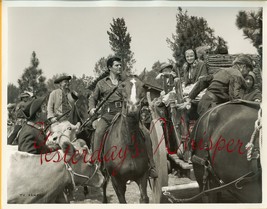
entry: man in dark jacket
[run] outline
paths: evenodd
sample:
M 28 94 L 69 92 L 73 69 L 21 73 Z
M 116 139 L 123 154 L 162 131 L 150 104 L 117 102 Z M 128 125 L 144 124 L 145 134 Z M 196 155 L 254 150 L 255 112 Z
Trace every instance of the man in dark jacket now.
M 213 75 L 206 76 L 201 78 L 200 79 L 189 94 L 189 99 L 188 97 L 187 102 L 191 102 L 191 100 L 195 98 L 201 91 L 207 88 L 206 92 L 201 99 L 198 105 L 198 112 L 200 116 L 208 110 L 208 109 L 217 105 L 231 100 L 238 99 L 242 99 L 246 88 L 246 83 L 244 79 L 248 74 L 252 70 L 253 66 L 251 58 L 247 55 L 241 54 L 233 61 L 233 66 L 227 69 L 223 69 Z
M 44 124 L 45 108 L 41 107 L 44 103 L 46 97 L 42 97 L 34 100 L 30 105 L 30 112 L 28 121 L 23 125 L 20 133 L 18 139 L 18 150 L 21 151 L 30 153 L 34 154 L 38 154 L 50 152 L 55 150 L 59 148 L 60 147 L 48 147 L 45 143 L 46 136 L 44 131 L 45 129 Z
M 122 108 L 122 97 L 121 93 L 117 90 L 106 99 L 109 94 L 122 82 L 121 79 L 122 70 L 121 65 L 121 59 L 117 57 L 113 57 L 107 60 L 107 67 L 109 70 L 109 75 L 101 80 L 97 83 L 93 93 L 89 96 L 89 115 L 94 115 L 95 113 L 97 104 L 105 99 L 107 100 L 101 109 L 101 118 L 98 122 L 96 128 L 94 137 L 93 150 L 96 150 L 100 148 L 101 142 L 103 142 L 104 136 L 106 131 L 112 120 L 117 113 L 121 112 Z M 155 164 L 153 158 L 153 154 L 152 150 L 151 139 L 146 139 L 146 144 L 148 151 L 150 167 L 151 167 L 150 172 L 150 176 L 156 179 L 157 175 L 155 168 Z M 146 136 L 148 135 L 145 133 L 143 134 Z

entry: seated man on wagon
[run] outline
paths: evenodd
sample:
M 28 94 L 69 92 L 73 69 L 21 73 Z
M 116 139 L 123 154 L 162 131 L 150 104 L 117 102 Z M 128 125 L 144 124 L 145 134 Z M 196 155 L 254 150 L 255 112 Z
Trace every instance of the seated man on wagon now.
M 242 54 L 237 56 L 233 62 L 233 66 L 226 69 L 222 69 L 213 75 L 209 75 L 205 77 L 200 78 L 200 79 L 189 94 L 187 101 L 185 105 L 189 104 L 203 89 L 207 88 L 206 92 L 200 100 L 197 110 L 199 115 L 203 114 L 209 109 L 217 105 L 231 100 L 238 99 L 242 99 L 247 86 L 244 78 L 248 75 L 248 74 L 253 68 L 253 64 L 251 58 L 247 55 Z

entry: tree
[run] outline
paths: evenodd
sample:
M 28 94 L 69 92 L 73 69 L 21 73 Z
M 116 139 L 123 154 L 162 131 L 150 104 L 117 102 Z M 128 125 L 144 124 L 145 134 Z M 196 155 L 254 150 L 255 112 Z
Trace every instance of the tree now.
M 167 37 L 167 42 L 169 46 L 173 52 L 173 56 L 175 59 L 178 68 L 180 68 L 183 64 L 185 62 L 184 53 L 187 49 L 196 49 L 197 47 L 205 45 L 210 47 L 214 51 L 219 44 L 218 42 L 219 40 L 223 43 L 227 43 L 221 38 L 216 38 L 214 34 L 214 30 L 209 27 L 207 21 L 203 17 L 189 16 L 186 11 L 183 11 L 181 7 L 178 7 L 178 13 L 176 16 L 177 25 L 176 23 L 176 34 L 172 34 L 172 40 Z
M 13 84 L 9 83 L 8 86 L 8 90 L 7 88 L 8 95 L 7 102 L 9 103 L 13 103 L 17 102 L 19 94 L 19 90 L 20 91 L 18 87 L 17 87 Z
M 243 32 L 243 33 L 246 39 L 250 39 L 253 45 L 257 50 L 260 56 L 262 57 L 262 8 L 260 8 L 257 12 L 253 11 L 239 11 L 239 12 L 236 19 L 236 26 L 241 30 L 242 28 Z
M 113 56 L 114 55 L 109 55 L 107 58 L 103 57 L 100 58 L 95 65 L 94 71 L 93 71 L 96 76 L 99 76 L 104 72 L 108 70 L 107 67 L 107 60 Z
M 34 95 L 39 96 L 44 96 L 47 92 L 47 88 L 45 82 L 46 78 L 42 75 L 43 73 L 43 71 L 42 70 L 38 68 L 39 62 L 35 52 L 33 51 L 31 59 L 31 62 L 29 67 L 25 69 L 20 79 L 18 79 L 19 88 L 21 92 L 26 91 L 24 90 L 32 92 Z
M 114 19 L 113 17 L 113 24 L 110 24 L 110 31 L 106 31 L 109 36 L 109 41 L 111 48 L 114 52 L 116 56 L 120 57 L 122 60 L 122 66 L 123 70 L 131 71 L 132 68 L 134 63 L 136 62 L 134 58 L 133 59 L 134 54 L 131 50 L 130 48 L 131 38 L 130 34 L 127 32 L 127 28 L 125 23 L 124 18 L 120 18 Z

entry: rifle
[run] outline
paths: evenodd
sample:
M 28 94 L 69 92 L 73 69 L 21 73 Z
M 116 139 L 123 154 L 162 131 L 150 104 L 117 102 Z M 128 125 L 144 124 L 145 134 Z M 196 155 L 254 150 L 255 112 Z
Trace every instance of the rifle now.
M 91 124 L 92 122 L 98 118 L 98 112 L 100 109 L 105 103 L 114 92 L 118 89 L 119 85 L 118 85 L 98 104 L 94 113 L 91 117 L 87 118 L 85 122 L 80 126 L 80 130 L 81 129 L 85 126 L 90 123 Z
M 48 129 L 53 123 L 49 120 L 48 119 L 45 123 L 47 124 L 45 129 L 44 131 L 45 133 Z M 56 117 L 57 121 L 58 121 L 63 117 L 72 111 L 70 110 L 67 111 L 63 114 Z

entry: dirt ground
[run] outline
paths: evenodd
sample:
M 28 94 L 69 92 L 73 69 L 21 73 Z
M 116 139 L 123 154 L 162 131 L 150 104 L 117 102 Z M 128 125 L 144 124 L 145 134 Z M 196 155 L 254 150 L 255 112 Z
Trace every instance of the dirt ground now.
M 81 204 L 86 203 L 90 203 L 101 204 L 102 202 L 102 189 L 100 188 L 89 188 L 89 194 L 86 195 L 85 200 L 72 202 L 73 204 L 77 203 Z M 138 204 L 139 202 L 140 195 L 138 186 L 135 182 L 131 182 L 131 183 L 127 185 L 126 195 L 126 199 L 127 203 L 134 204 Z M 190 179 L 186 178 L 179 178 L 175 175 L 173 174 L 169 174 L 169 185 L 173 185 L 184 184 L 192 182 Z M 119 203 L 116 195 L 112 186 L 111 182 L 109 182 L 107 189 L 107 194 L 109 203 Z M 152 200 L 152 191 L 149 185 L 149 183 L 147 188 L 148 194 L 148 196 L 150 200 L 150 203 Z M 190 197 L 196 194 L 196 190 L 192 191 L 186 196 Z M 83 195 L 82 191 L 84 190 L 82 188 L 80 193 L 81 197 Z M 166 199 L 166 203 L 170 203 L 167 201 Z

